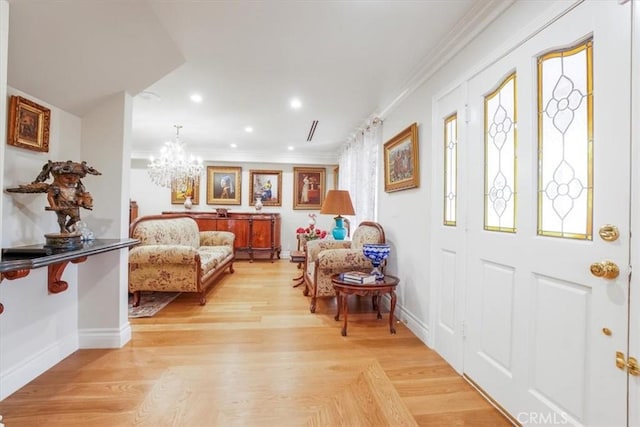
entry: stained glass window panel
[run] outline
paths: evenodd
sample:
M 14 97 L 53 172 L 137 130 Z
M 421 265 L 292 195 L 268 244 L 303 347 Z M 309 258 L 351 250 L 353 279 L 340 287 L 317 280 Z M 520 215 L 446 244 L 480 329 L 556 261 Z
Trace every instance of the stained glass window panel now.
M 444 155 L 445 159 L 444 172 L 444 181 L 445 185 L 444 192 L 444 225 L 452 226 L 456 226 L 457 184 L 457 144 L 458 140 L 457 125 L 457 114 L 454 114 L 445 119 L 444 132 Z
M 590 240 L 592 235 L 593 165 L 593 86 L 592 39 L 571 48 L 548 53 L 538 58 L 538 142 L 539 164 L 538 179 L 538 235 Z
M 516 125 L 517 121 L 516 106 L 516 76 L 514 72 L 504 80 L 495 91 L 485 97 L 484 113 L 485 117 L 485 184 L 484 207 L 485 211 L 484 228 L 488 230 L 506 232 L 515 232 L 516 192 L 516 150 L 517 140 Z

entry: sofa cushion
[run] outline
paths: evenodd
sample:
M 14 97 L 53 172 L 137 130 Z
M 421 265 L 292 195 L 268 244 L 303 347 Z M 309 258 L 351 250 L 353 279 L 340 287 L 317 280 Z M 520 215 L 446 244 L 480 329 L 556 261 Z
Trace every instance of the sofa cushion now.
M 193 218 L 183 217 L 182 218 L 160 219 L 152 219 L 141 222 L 136 225 L 131 237 L 140 240 L 140 245 L 181 245 L 190 246 L 197 249 L 200 245 L 200 234 L 197 223 Z

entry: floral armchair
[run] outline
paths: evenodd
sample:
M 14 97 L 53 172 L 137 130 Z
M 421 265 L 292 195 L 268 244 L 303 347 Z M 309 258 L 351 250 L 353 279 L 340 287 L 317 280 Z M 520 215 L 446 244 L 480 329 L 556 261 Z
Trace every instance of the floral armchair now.
M 310 312 L 315 313 L 317 297 L 334 297 L 335 293 L 331 281 L 331 275 L 352 270 L 367 272 L 372 271 L 372 265 L 369 259 L 364 256 L 362 248 L 365 243 L 385 243 L 384 231 L 381 225 L 375 222 L 362 221 L 353 233 L 352 241 L 320 240 L 312 240 L 307 242 L 307 259 L 304 273 L 305 285 L 304 296 L 311 295 Z

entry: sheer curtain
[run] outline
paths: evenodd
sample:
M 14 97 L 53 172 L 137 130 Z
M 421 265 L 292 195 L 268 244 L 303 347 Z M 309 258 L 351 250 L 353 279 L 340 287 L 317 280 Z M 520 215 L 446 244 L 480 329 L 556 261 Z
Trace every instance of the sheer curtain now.
M 364 128 L 358 131 L 355 137 L 347 142 L 339 157 L 339 189 L 348 190 L 352 200 L 356 214 L 354 222 L 352 219 L 352 230 L 361 222 L 366 220 L 377 221 L 377 200 L 380 169 L 379 158 L 380 146 L 382 142 L 382 120 L 375 118 L 370 120 Z

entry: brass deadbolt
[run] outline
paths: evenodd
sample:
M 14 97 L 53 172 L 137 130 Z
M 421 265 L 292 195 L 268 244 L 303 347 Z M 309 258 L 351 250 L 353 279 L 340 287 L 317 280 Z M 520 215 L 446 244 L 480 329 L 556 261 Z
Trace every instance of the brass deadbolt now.
M 604 240 L 609 242 L 613 242 L 619 238 L 619 232 L 618 228 L 614 225 L 608 224 L 602 226 L 599 230 L 599 236 Z

